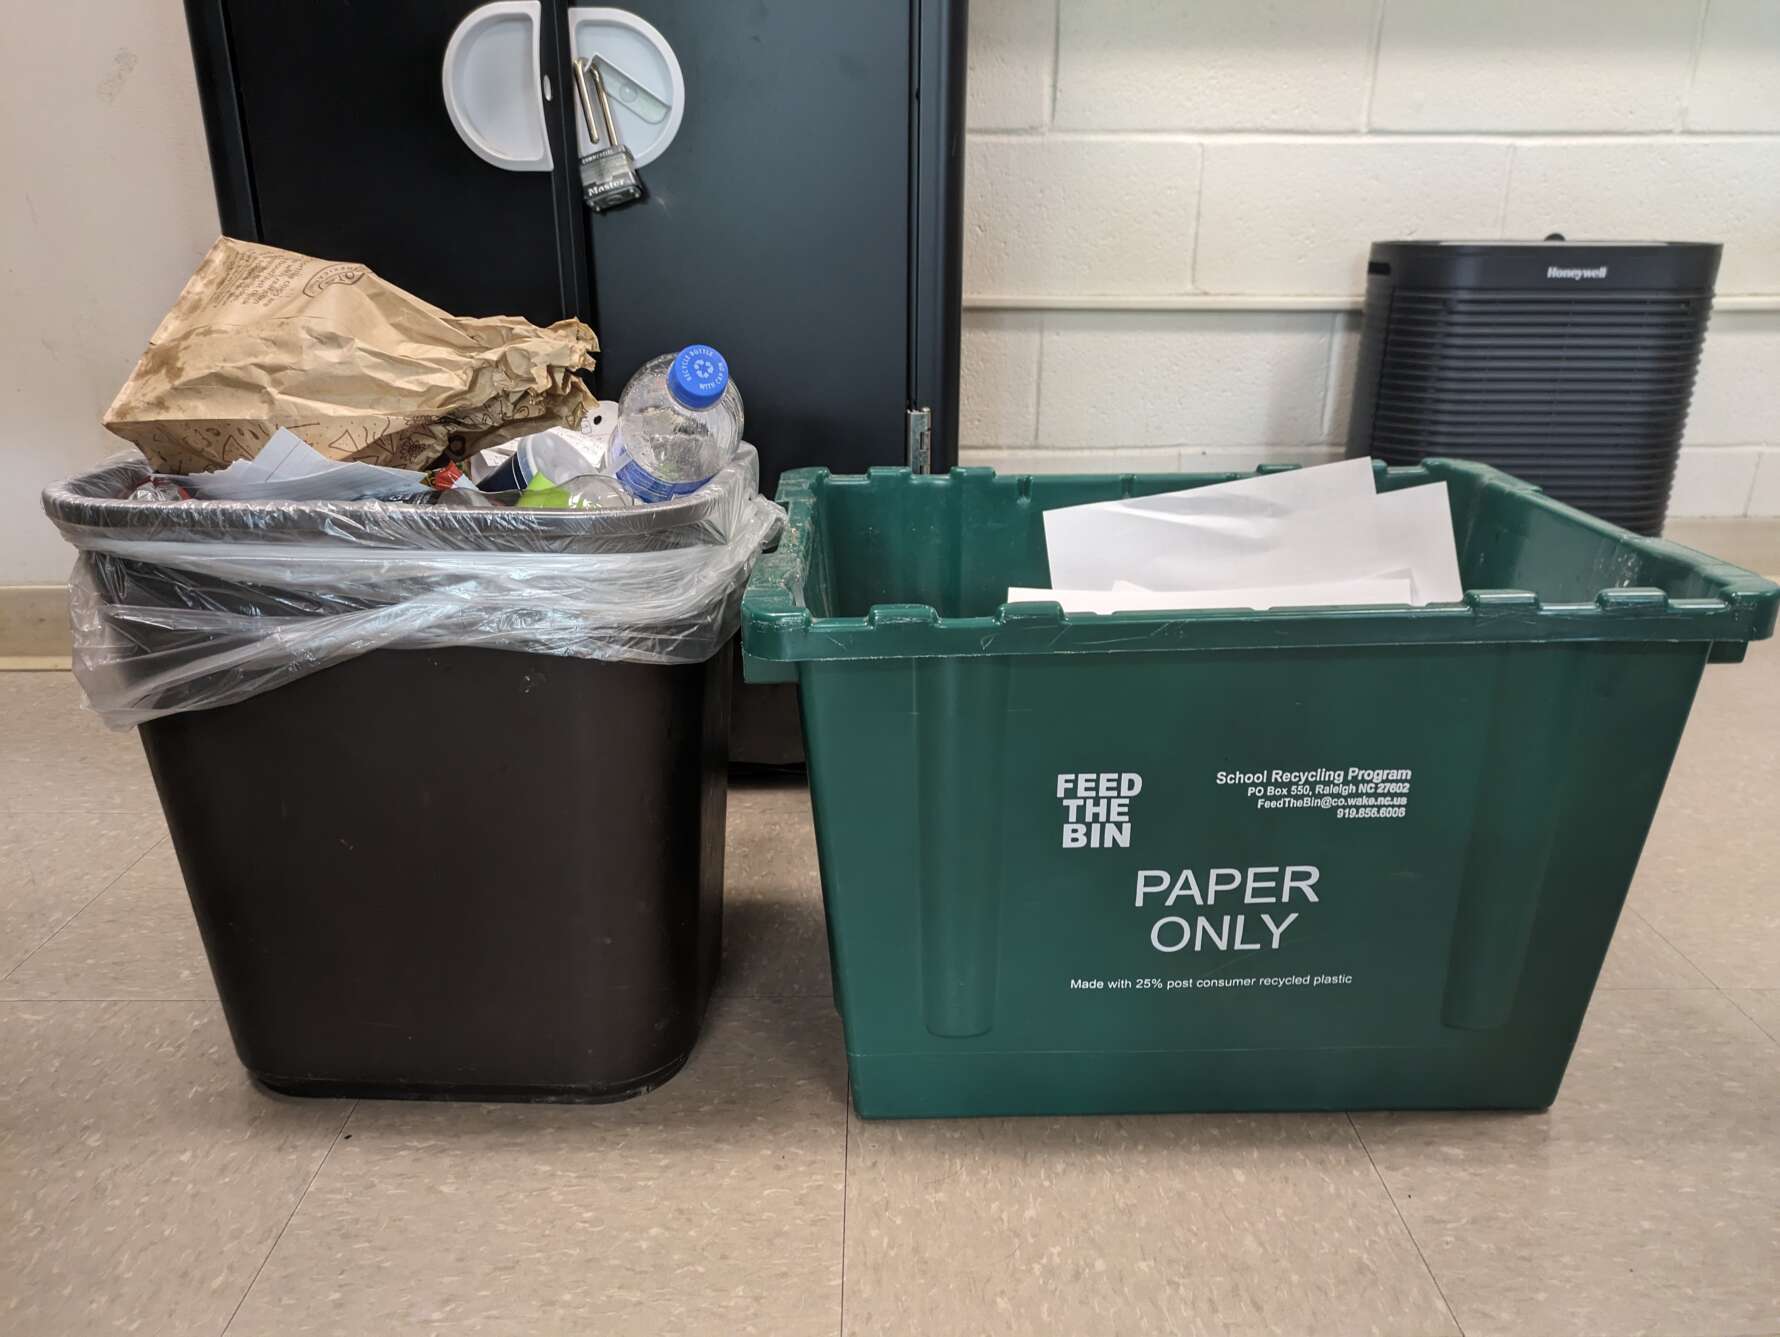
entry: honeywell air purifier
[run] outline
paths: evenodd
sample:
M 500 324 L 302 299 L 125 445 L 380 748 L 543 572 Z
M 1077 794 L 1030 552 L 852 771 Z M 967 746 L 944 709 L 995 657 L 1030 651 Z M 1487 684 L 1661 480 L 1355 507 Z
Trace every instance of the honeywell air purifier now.
M 1708 243 L 1571 241 L 1555 238 L 1538 242 L 1381 241 L 1371 248 L 1348 456 L 1373 455 L 1393 464 L 1413 464 L 1437 455 L 1488 462 L 1546 489 L 1552 496 L 1642 534 L 1661 531 L 1709 316 L 1722 247 Z

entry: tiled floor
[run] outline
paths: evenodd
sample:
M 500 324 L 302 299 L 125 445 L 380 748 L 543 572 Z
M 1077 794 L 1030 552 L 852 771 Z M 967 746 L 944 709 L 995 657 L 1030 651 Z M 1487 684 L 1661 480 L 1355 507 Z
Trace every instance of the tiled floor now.
M 0 1334 L 377 1334 L 1294 1333 L 1739 1336 L 1780 1333 L 1780 833 L 1780 653 L 1764 646 L 1746 665 L 1711 669 L 1560 1101 L 1545 1115 L 1326 1115 L 864 1123 L 848 1116 L 806 797 L 798 787 L 745 787 L 731 796 L 725 986 L 686 1072 L 648 1098 L 608 1108 L 294 1101 L 254 1090 L 237 1067 L 135 739 L 99 729 L 63 674 L 0 674 Z

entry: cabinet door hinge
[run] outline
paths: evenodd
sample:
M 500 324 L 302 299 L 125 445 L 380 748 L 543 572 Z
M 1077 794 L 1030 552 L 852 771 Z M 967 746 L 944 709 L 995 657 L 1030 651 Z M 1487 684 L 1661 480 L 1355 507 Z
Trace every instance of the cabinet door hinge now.
M 922 474 L 931 472 L 931 447 L 932 419 L 931 410 L 925 406 L 906 410 L 906 458 L 908 467 L 915 473 Z

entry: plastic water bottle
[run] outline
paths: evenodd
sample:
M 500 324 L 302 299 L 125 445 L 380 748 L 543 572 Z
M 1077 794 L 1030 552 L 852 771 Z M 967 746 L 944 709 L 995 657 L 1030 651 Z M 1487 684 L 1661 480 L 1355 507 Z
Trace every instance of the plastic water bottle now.
M 706 344 L 692 344 L 673 355 L 658 356 L 643 365 L 628 382 L 621 397 L 619 420 L 610 448 L 608 468 L 626 490 L 644 502 L 660 502 L 698 490 L 726 464 L 741 439 L 743 410 L 741 398 L 720 352 Z

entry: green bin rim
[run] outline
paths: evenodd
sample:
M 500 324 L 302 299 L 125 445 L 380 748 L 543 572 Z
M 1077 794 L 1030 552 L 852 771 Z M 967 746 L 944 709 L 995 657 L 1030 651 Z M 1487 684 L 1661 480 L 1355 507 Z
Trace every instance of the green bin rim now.
M 1653 559 L 1679 564 L 1714 594 L 1680 598 L 1653 586 L 1601 588 L 1589 602 L 1548 602 L 1526 589 L 1469 589 L 1461 603 L 1422 606 L 1066 613 L 1054 602 L 1002 604 L 989 616 L 943 617 L 928 604 L 875 604 L 864 616 L 817 617 L 806 606 L 804 587 L 821 520 L 819 494 L 824 487 L 895 488 L 984 487 L 998 479 L 994 468 L 958 467 L 945 474 L 914 474 L 907 468 L 876 467 L 861 475 L 836 475 L 821 467 L 790 470 L 780 477 L 776 498 L 788 516 L 778 547 L 757 561 L 743 597 L 742 629 L 750 679 L 786 680 L 799 663 L 894 658 L 1430 644 L 1583 641 L 1713 642 L 1713 660 L 1740 660 L 1749 642 L 1771 636 L 1780 604 L 1780 584 L 1667 539 L 1642 537 L 1547 496 L 1542 489 L 1485 464 L 1433 458 L 1412 467 L 1373 466 L 1380 476 L 1420 483 L 1468 478 L 1474 485 L 1513 493 L 1517 504 L 1544 510 Z M 1021 499 L 1029 497 L 1036 477 L 1042 485 L 1118 483 L 1120 497 L 1236 480 L 1248 472 L 1012 475 Z M 1298 466 L 1263 465 L 1255 474 Z

